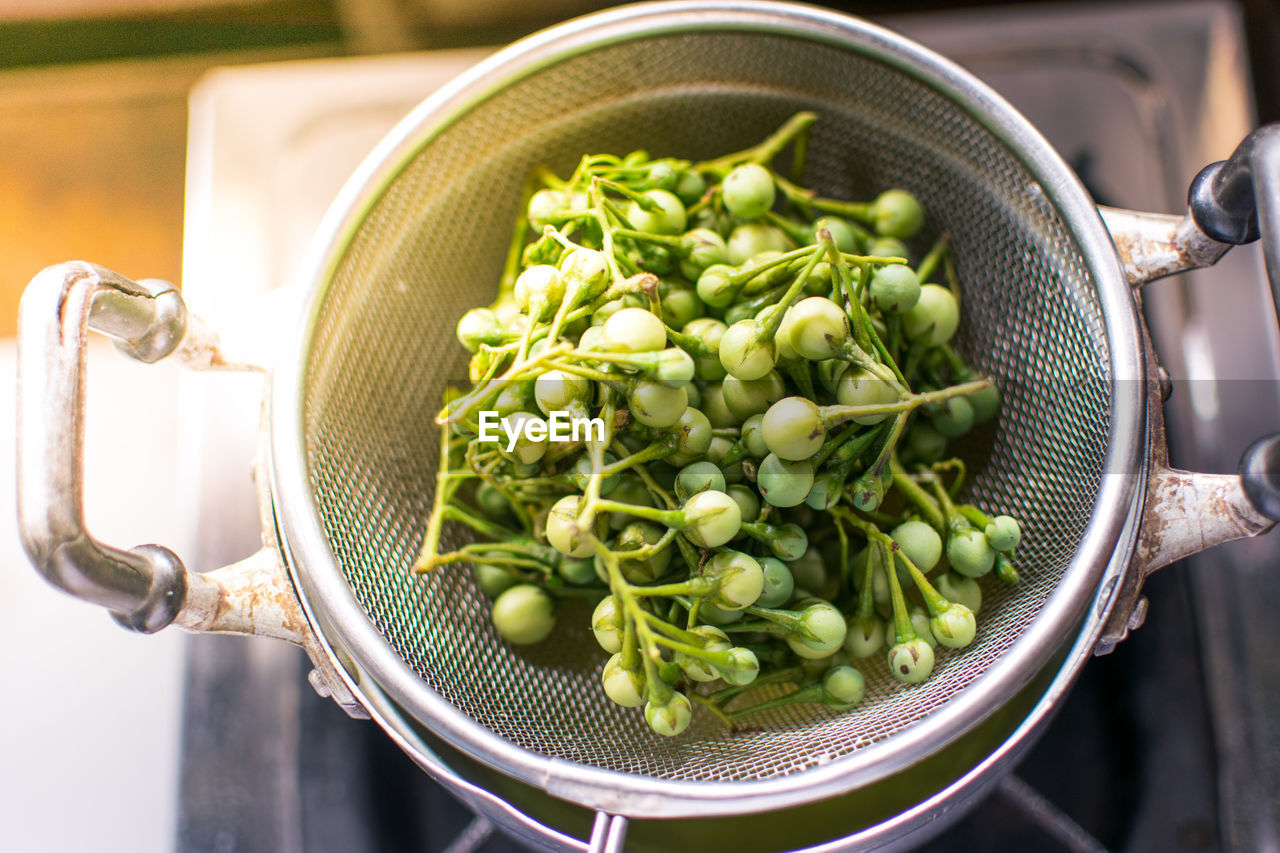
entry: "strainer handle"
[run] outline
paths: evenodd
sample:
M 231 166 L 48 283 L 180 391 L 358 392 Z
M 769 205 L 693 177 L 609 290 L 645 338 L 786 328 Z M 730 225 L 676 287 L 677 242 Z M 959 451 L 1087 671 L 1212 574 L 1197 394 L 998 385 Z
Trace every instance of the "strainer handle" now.
M 1223 244 L 1245 244 L 1261 238 L 1273 300 L 1280 315 L 1280 123 L 1272 123 L 1256 129 L 1238 146 L 1229 159 L 1206 166 L 1192 182 L 1188 195 L 1190 216 L 1205 235 Z M 1239 476 L 1246 495 L 1259 513 L 1274 521 L 1280 521 L 1280 433 L 1258 440 L 1245 451 L 1240 462 Z
M 107 608 L 121 624 L 142 632 L 154 632 L 173 622 L 196 583 L 175 553 L 157 544 L 123 550 L 98 542 L 87 532 L 83 518 L 83 480 L 84 410 L 87 331 L 92 328 L 113 337 L 119 349 L 148 364 L 180 351 L 188 361 L 209 366 L 217 359 L 216 336 L 189 314 L 174 285 L 157 279 L 135 281 L 87 262 L 70 262 L 43 270 L 30 282 L 20 302 L 18 354 L 17 439 L 18 516 L 22 543 L 33 564 L 48 581 L 74 596 Z
M 605 812 L 597 812 L 593 824 L 591 836 L 589 840 L 587 853 L 623 853 L 625 838 L 628 827 L 628 819 L 621 815 L 612 815 Z
M 36 568 L 47 580 L 73 596 L 106 607 L 123 626 L 151 634 L 173 623 L 192 631 L 242 634 L 277 638 L 302 646 L 316 667 L 310 679 L 319 694 L 330 697 L 352 716 L 368 717 L 309 626 L 265 519 L 263 549 L 246 559 L 206 573 L 190 572 L 171 550 L 155 544 L 124 550 L 97 541 L 87 532 L 83 518 L 84 399 L 88 330 L 93 329 L 111 336 L 122 351 L 148 364 L 173 355 L 194 368 L 256 369 L 249 361 L 228 357 L 216 334 L 188 310 L 173 284 L 156 279 L 134 281 L 97 265 L 76 261 L 48 268 L 37 275 L 24 291 L 19 312 L 17 423 L 18 523 L 23 546 Z M 266 489 L 267 476 L 259 471 L 260 488 Z

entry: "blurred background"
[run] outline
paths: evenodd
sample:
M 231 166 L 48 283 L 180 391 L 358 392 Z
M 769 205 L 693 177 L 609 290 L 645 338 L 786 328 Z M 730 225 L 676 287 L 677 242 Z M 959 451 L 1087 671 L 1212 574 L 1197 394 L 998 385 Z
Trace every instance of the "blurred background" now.
M 329 199 L 381 134 L 420 97 L 497 46 L 571 16 L 611 4 L 578 0 L 0 0 L 0 459 L 11 459 L 17 305 L 22 288 L 39 269 L 72 258 L 182 285 L 194 310 L 213 319 L 243 313 L 243 299 L 286 281 Z M 0 850 L 61 851 L 433 851 L 498 853 L 520 849 L 452 803 L 371 724 L 353 722 L 307 687 L 305 660 L 281 644 L 163 632 L 151 638 L 122 631 L 104 614 L 56 592 L 37 577 L 18 548 L 9 462 L 0 462 L 0 777 Z M 1092 662 L 1057 723 L 1014 780 L 930 850 L 1280 851 L 1280 635 L 1265 602 L 1280 600 L 1280 548 L 1248 543 L 1197 565 L 1174 567 L 1152 584 L 1149 623 L 1112 655 Z M 1252 123 L 1280 119 L 1280 0 L 1096 3 L 902 1 L 822 4 L 879 20 L 966 64 L 1016 103 L 1061 151 L 1101 202 L 1177 212 L 1196 167 L 1225 155 Z M 90 358 L 86 504 L 90 527 L 104 542 L 170 544 L 198 571 L 244 556 L 257 546 L 257 510 L 249 477 L 260 385 L 255 376 L 188 377 L 173 365 L 133 365 L 98 341 Z M 1243 444 L 1280 420 L 1276 324 L 1254 254 L 1238 251 L 1209 280 L 1193 278 L 1147 303 L 1160 352 L 1176 379 L 1207 375 L 1256 381 L 1225 387 L 1219 410 L 1170 409 L 1175 462 L 1208 470 L 1231 470 Z M 1221 289 L 1225 280 L 1248 279 L 1254 290 Z
M 14 334 L 17 297 L 32 271 L 71 257 L 87 257 L 109 267 L 180 281 L 188 94 L 193 83 L 210 67 L 254 62 L 500 44 L 574 14 L 613 4 L 574 0 L 260 0 L 6 0 L 0 4 L 0 266 L 0 335 Z M 1258 114 L 1263 121 L 1280 117 L 1280 4 L 1273 0 L 1238 0 L 1253 67 Z M 980 6 L 968 0 L 883 0 L 822 4 L 870 16 Z M 1024 2 L 1004 6 L 1048 5 Z

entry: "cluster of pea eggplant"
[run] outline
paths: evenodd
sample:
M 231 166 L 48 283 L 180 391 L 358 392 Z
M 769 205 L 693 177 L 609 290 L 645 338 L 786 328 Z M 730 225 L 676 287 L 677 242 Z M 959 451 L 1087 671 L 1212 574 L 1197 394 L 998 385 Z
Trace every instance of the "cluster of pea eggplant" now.
M 906 243 L 923 227 L 923 208 L 907 191 L 887 190 L 868 203 L 822 198 L 770 166 L 783 149 L 794 145 L 797 174 L 813 114 L 800 113 L 754 148 L 699 163 L 645 154 L 586 156 L 567 180 L 540 169 L 531 179 L 494 305 L 471 310 L 458 322 L 457 337 L 471 353 L 471 389 L 452 392 L 436 421 L 443 426 L 434 502 L 417 571 L 457 562 L 471 564 L 498 634 L 512 644 L 538 643 L 550 634 L 565 598 L 593 598 L 592 633 L 609 657 L 600 674 L 605 695 L 620 705 L 640 708 L 653 731 L 676 736 L 688 726 L 695 703 L 733 727 L 744 715 L 802 701 L 847 710 L 862 701 L 867 685 L 853 662 L 881 655 L 897 680 L 918 684 L 934 670 L 934 645 L 965 648 L 975 637 L 984 574 L 1016 583 L 1012 559 L 1021 534 L 1016 521 L 957 501 L 966 466 L 946 454 L 950 440 L 995 417 L 1001 396 L 949 346 L 959 324 L 958 288 L 944 239 L 913 266 Z M 521 425 L 563 412 L 599 424 L 597 433 L 554 444 Z M 445 523 L 468 527 L 476 541 L 441 552 Z M 507 433 L 496 439 L 482 428 L 484 412 L 503 418 Z M 745 698 L 743 692 L 766 683 L 777 686 Z

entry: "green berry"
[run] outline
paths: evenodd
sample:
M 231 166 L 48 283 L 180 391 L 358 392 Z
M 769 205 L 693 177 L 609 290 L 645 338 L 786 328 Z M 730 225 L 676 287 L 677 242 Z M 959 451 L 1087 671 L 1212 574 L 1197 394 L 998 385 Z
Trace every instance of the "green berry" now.
M 968 395 L 967 398 L 973 408 L 974 416 L 974 423 L 979 425 L 988 422 L 994 418 L 998 412 L 1001 404 L 1001 396 L 998 386 L 993 382 L 983 388 Z
M 725 207 L 732 216 L 743 219 L 753 219 L 762 215 L 772 207 L 776 192 L 772 175 L 762 166 L 748 162 L 731 170 L 722 183 L 723 200 Z
M 879 651 L 884 646 L 886 635 L 886 625 L 883 619 L 873 614 L 866 617 L 850 617 L 847 622 L 847 631 L 843 649 L 853 658 L 866 658 Z
M 806 397 L 793 396 L 782 399 L 772 405 L 763 416 L 761 424 L 761 435 L 769 451 L 784 460 L 793 461 L 812 458 L 822 447 L 826 438 L 826 430 L 818 406 Z
M 959 308 L 955 298 L 951 291 L 939 285 L 926 284 L 921 287 L 919 299 L 914 307 L 904 315 L 904 332 L 912 341 L 922 341 L 928 346 L 938 346 L 949 341 L 958 329 L 959 321 Z
M 907 239 L 919 232 L 923 224 L 923 210 L 913 195 L 902 190 L 892 189 L 879 194 L 871 206 L 871 214 L 877 234 L 900 239 Z
M 629 409 L 637 421 L 648 426 L 663 428 L 670 427 L 677 423 L 687 410 L 687 395 L 683 387 L 673 388 L 659 381 L 645 378 L 638 381 L 628 399 Z
M 973 612 L 963 604 L 952 603 L 949 607 L 930 619 L 930 628 L 939 643 L 950 648 L 964 648 L 971 644 L 976 632 L 976 621 Z
M 478 563 L 472 565 L 472 574 L 482 592 L 490 598 L 495 598 L 519 582 L 518 578 L 504 567 L 496 565 Z
M 531 584 L 519 584 L 504 591 L 495 599 L 491 612 L 491 619 L 495 628 L 502 637 L 513 644 L 526 645 L 540 642 L 550 634 L 555 624 L 553 601 L 544 590 Z
M 787 644 L 799 656 L 809 659 L 817 659 L 830 654 L 841 647 L 845 640 L 847 629 L 845 618 L 832 603 L 822 600 L 812 600 L 805 602 L 800 613 L 800 621 L 796 631 L 786 637 Z
M 873 274 L 869 285 L 871 296 L 877 307 L 887 313 L 900 314 L 910 311 L 918 302 L 921 292 L 921 285 L 914 271 L 904 264 L 891 264 L 880 268 Z
M 939 576 L 933 583 L 937 591 L 945 598 L 952 602 L 962 604 L 975 614 L 980 611 L 982 600 L 982 592 L 978 581 L 951 571 Z
M 609 658 L 602 671 L 601 680 L 605 693 L 613 702 L 624 707 L 639 707 L 645 703 L 645 678 L 642 670 L 627 670 L 622 665 L 622 657 L 620 653 L 615 653 Z
M 964 397 L 950 397 L 943 401 L 936 412 L 930 417 L 930 423 L 939 434 L 947 438 L 953 438 L 961 436 L 970 430 L 974 423 L 974 410 L 969 400 Z
M 889 535 L 898 544 L 902 551 L 920 571 L 928 573 L 939 562 L 943 548 L 941 537 L 934 528 L 924 522 L 912 520 L 898 525 Z
M 948 539 L 946 551 L 953 570 L 966 577 L 975 578 L 986 574 L 993 568 L 996 554 L 983 532 L 971 529 L 952 534 Z
M 642 208 L 640 204 L 633 200 L 627 206 L 625 215 L 627 220 L 636 230 L 665 235 L 679 235 L 686 229 L 687 215 L 684 205 L 678 197 L 669 191 L 661 189 L 650 189 L 642 194 L 656 205 L 656 209 L 649 211 Z
M 786 396 L 785 383 L 778 371 L 774 370 L 755 380 L 744 380 L 734 376 L 727 376 L 720 387 L 724 405 L 736 419 L 734 423 L 743 421 L 755 414 L 763 415 L 772 405 Z
M 713 318 L 702 317 L 691 321 L 682 329 L 683 333 L 695 337 L 711 351 L 712 355 L 695 359 L 695 377 L 705 381 L 717 381 L 724 378 L 725 372 L 718 358 L 719 345 L 727 326 L 720 321 Z
M 740 439 L 746 452 L 754 458 L 762 458 L 770 452 L 764 440 L 761 427 L 764 415 L 760 413 L 756 413 L 747 418 L 742 424 L 740 432 Z
M 724 477 L 719 467 L 708 461 L 700 461 L 684 466 L 677 475 L 675 481 L 675 490 L 677 498 L 683 502 L 693 495 L 706 490 L 724 491 L 726 486 Z
M 784 252 L 792 247 L 791 242 L 781 230 L 773 226 L 760 223 L 748 223 L 734 228 L 727 241 L 729 264 L 740 265 L 752 258 L 769 251 Z
M 674 693 L 662 704 L 651 699 L 644 705 L 644 716 L 651 729 L 657 733 L 669 737 L 678 735 L 686 729 L 691 721 L 692 711 L 690 702 L 682 693 Z
M 713 439 L 712 426 L 708 417 L 700 410 L 687 406 L 684 411 L 677 420 L 669 429 L 678 436 L 678 454 L 687 457 L 702 456 L 707 452 Z
M 662 320 L 651 312 L 641 308 L 623 308 L 607 319 L 603 325 L 602 342 L 606 350 L 618 352 L 649 352 L 661 350 L 666 346 L 667 341 L 666 330 Z
M 850 666 L 836 666 L 827 671 L 823 678 L 823 692 L 830 702 L 844 706 L 852 706 L 861 702 L 865 696 L 865 681 L 861 673 L 856 669 Z
M 820 230 L 827 230 L 839 251 L 846 253 L 858 253 L 860 241 L 852 225 L 846 220 L 836 216 L 824 216 L 815 221 L 809 229 L 812 236 L 810 243 L 816 244 Z
M 755 319 L 746 319 L 735 323 L 726 330 L 720 342 L 719 355 L 721 364 L 728 374 L 745 381 L 758 379 L 769 373 L 776 363 L 776 348 L 772 340 L 763 337 L 760 325 Z
M 1006 515 L 998 515 L 990 521 L 984 532 L 992 548 L 1001 552 L 1009 552 L 1014 550 L 1020 542 L 1020 526 L 1014 518 Z
M 742 686 L 752 683 L 759 674 L 760 664 L 756 654 L 747 648 L 737 647 L 729 650 L 730 661 L 726 667 L 721 670 L 721 676 L 728 684 Z
M 754 522 L 759 518 L 761 507 L 759 499 L 753 489 L 740 484 L 734 484 L 727 487 L 726 493 L 738 503 L 741 516 L 744 523 Z
M 536 231 L 541 232 L 546 225 L 553 225 L 561 221 L 569 200 L 568 195 L 561 191 L 550 189 L 542 189 L 535 192 L 530 198 L 525 212 L 530 224 Z
M 741 610 L 756 603 L 763 590 L 764 578 L 763 569 L 755 559 L 744 553 L 722 548 L 705 564 L 703 576 L 720 580 L 718 591 L 706 602 L 725 610 Z
M 611 654 L 621 651 L 624 625 L 621 615 L 617 613 L 614 599 L 611 595 L 602 599 L 597 605 L 593 612 L 591 619 L 591 630 L 601 648 Z
M 775 608 L 785 605 L 791 598 L 794 592 L 795 586 L 794 576 L 787 564 L 774 557 L 765 557 L 759 561 L 763 570 L 764 576 L 763 590 L 755 605 L 762 607 Z
M 848 337 L 848 322 L 844 310 L 827 298 L 820 296 L 811 296 L 794 305 L 789 312 L 790 318 L 785 336 L 780 328 L 779 337 L 784 337 L 796 354 L 810 360 L 828 359 L 841 352 Z
M 706 490 L 693 495 L 681 506 L 686 518 L 685 536 L 697 546 L 703 548 L 716 548 L 726 544 L 736 536 L 741 528 L 741 515 L 738 503 L 723 491 Z
M 698 657 L 680 651 L 675 657 L 675 661 L 690 680 L 698 682 L 709 682 L 721 676 L 717 669 Z M 708 652 L 728 651 L 733 646 L 725 633 L 712 625 L 700 625 L 690 630 L 704 640 L 703 649 Z
M 579 506 L 579 496 L 571 495 L 562 498 L 553 505 L 548 515 L 546 526 L 546 536 L 551 545 L 562 554 L 572 557 L 590 557 L 595 551 L 595 543 L 591 538 L 584 536 L 577 526 L 577 518 Z
M 570 251 L 560 260 L 559 267 L 562 276 L 568 283 L 576 282 L 580 290 L 578 296 L 578 305 L 595 299 L 604 293 L 611 281 L 611 272 L 605 256 L 602 252 L 593 249 L 579 247 Z
M 773 506 L 784 507 L 797 506 L 803 502 L 812 487 L 814 474 L 812 465 L 806 460 L 790 461 L 779 458 L 776 454 L 770 453 L 760 464 L 757 471 L 757 484 L 762 497 Z
M 729 278 L 735 271 L 733 267 L 723 264 L 714 264 L 705 268 L 698 276 L 695 283 L 695 290 L 699 298 L 707 305 L 712 308 L 724 308 L 733 303 L 739 288 Z
M 888 653 L 888 666 L 895 678 L 906 684 L 917 684 L 927 679 L 933 670 L 935 659 L 932 647 L 922 639 L 917 638 L 906 642 L 895 644 Z
M 883 406 L 895 403 L 899 400 L 899 393 L 886 381 L 859 367 L 851 367 L 845 371 L 836 384 L 836 399 L 841 405 L 856 406 Z M 874 413 L 852 417 L 853 422 L 865 425 L 874 425 L 890 417 L 892 413 Z
M 542 321 L 549 319 L 564 296 L 565 286 L 562 275 L 556 267 L 544 264 L 528 267 L 518 276 L 514 285 L 514 296 L 522 311 L 530 315 L 532 319 Z

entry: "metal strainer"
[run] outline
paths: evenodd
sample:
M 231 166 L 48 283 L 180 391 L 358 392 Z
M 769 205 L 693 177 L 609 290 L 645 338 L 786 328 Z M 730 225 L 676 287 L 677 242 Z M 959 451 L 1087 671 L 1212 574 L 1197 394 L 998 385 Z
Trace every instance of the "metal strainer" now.
M 1219 257 L 1226 247 L 1177 218 L 1109 212 L 1121 254 L 1079 182 L 1040 136 L 1003 101 L 960 69 L 904 39 L 855 19 L 792 4 L 710 2 L 628 6 L 561 25 L 503 51 L 421 105 L 370 157 L 331 211 L 300 283 L 309 293 L 305 321 L 271 380 L 262 478 L 268 548 L 257 557 L 210 575 L 189 575 L 168 551 L 118 552 L 89 540 L 79 522 L 79 494 L 57 472 L 78 468 L 78 419 L 57 436 L 41 420 L 52 398 L 80 394 L 82 354 L 68 355 L 89 322 L 130 341 L 149 331 L 148 358 L 179 350 L 217 364 L 226 357 L 199 332 L 157 332 L 150 305 L 174 299 L 163 285 L 137 285 L 85 264 L 54 268 L 34 281 L 23 307 L 23 532 L 34 560 L 55 582 L 118 612 L 133 626 L 153 630 L 175 620 L 189 628 L 272 634 L 304 644 L 317 664 L 320 684 L 351 709 L 371 712 L 410 753 L 497 820 L 549 846 L 573 846 L 591 811 L 631 818 L 636 849 L 675 849 L 707 832 L 734 831 L 739 850 L 778 849 L 777 825 L 804 846 L 847 836 L 849 844 L 904 838 L 982 779 L 994 778 L 1016 730 L 1042 720 L 1101 636 L 1118 640 L 1144 574 L 1186 553 L 1188 536 L 1201 547 L 1269 526 L 1243 495 L 1238 479 L 1174 472 L 1165 467 L 1158 405 L 1148 406 L 1152 360 L 1128 285 Z M 1004 407 L 969 489 L 984 506 L 1022 519 L 1021 586 L 988 586 L 978 638 L 966 651 L 941 653 L 933 679 L 909 689 L 869 666 L 868 701 L 850 713 L 796 705 L 762 714 L 751 730 L 732 733 L 703 716 L 678 738 L 662 738 L 598 689 L 601 654 L 587 631 L 588 610 L 563 618 L 549 642 L 519 651 L 497 639 L 469 573 L 447 569 L 421 579 L 410 572 L 427 523 L 438 443 L 432 421 L 446 383 L 466 377 L 465 356 L 452 337 L 459 315 L 492 299 L 526 176 L 539 163 L 566 175 L 584 152 L 634 150 L 697 160 L 749 146 L 801 108 L 817 112 L 804 181 L 828 196 L 865 199 L 890 186 L 911 190 L 925 205 L 928 227 L 916 249 L 949 232 L 964 295 L 960 350 L 1004 391 Z M 621 848 L 623 821 L 599 821 L 594 843 Z M 49 380 L 45 365 L 60 359 L 73 380 Z M 73 515 L 74 549 L 56 518 Z

